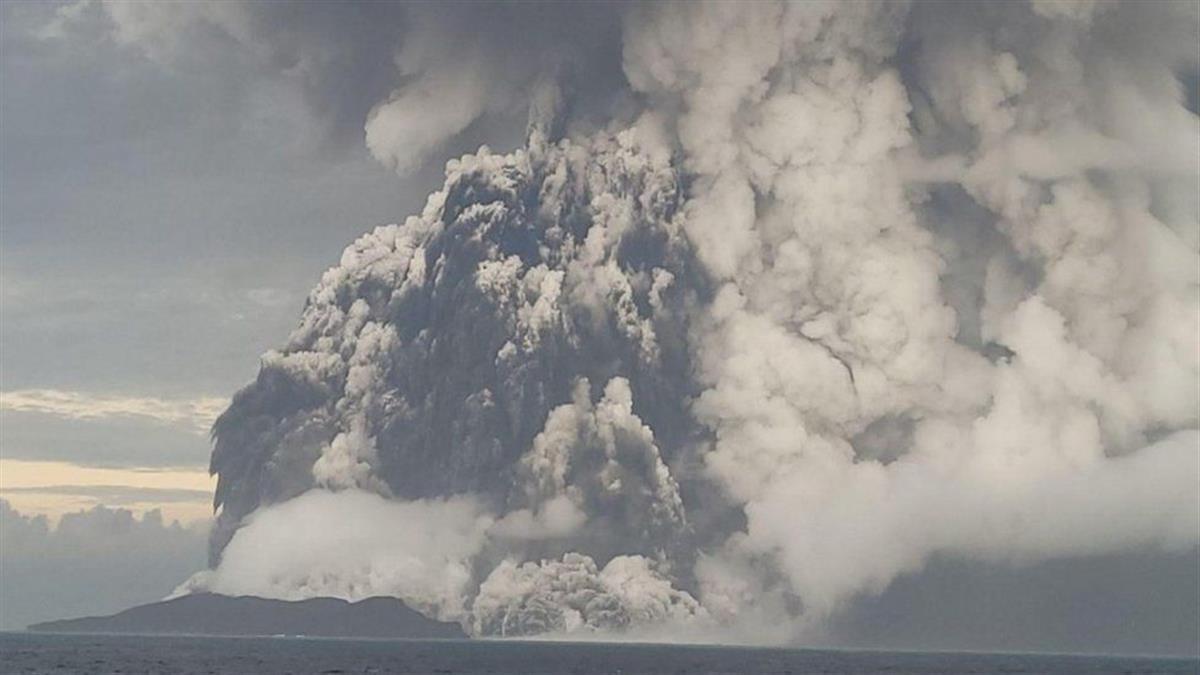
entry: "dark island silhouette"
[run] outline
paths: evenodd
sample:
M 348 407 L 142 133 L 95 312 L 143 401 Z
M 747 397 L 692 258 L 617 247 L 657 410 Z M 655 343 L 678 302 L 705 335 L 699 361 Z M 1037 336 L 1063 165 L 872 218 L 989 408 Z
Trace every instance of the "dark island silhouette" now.
M 411 639 L 462 639 L 468 637 L 458 624 L 433 620 L 411 609 L 396 598 L 374 597 L 353 603 L 337 598 L 318 598 L 296 601 L 275 600 L 248 596 L 235 597 L 213 594 L 195 594 L 134 607 L 110 616 L 76 618 L 39 623 L 27 627 L 30 632 L 133 634 L 180 634 L 226 636 L 291 636 Z

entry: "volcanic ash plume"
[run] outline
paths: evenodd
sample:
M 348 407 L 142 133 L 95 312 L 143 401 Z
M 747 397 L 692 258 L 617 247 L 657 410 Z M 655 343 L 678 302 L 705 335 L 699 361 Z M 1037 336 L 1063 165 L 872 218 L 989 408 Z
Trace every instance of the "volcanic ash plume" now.
M 393 595 L 481 634 L 509 635 L 671 626 L 694 631 L 763 622 L 791 635 L 940 555 L 1009 564 L 1154 547 L 1182 551 L 1200 544 L 1199 390 L 1200 366 L 1200 122 L 1186 104 L 1179 73 L 1197 72 L 1195 4 L 1025 3 L 686 3 L 625 6 L 621 38 L 628 106 L 603 127 L 571 125 L 570 86 L 540 89 L 527 145 L 507 155 L 481 151 L 447 163 L 445 186 L 403 224 L 378 228 L 352 244 L 310 295 L 298 328 L 216 423 L 212 469 L 220 475 L 211 569 L 189 582 L 192 587 L 290 597 Z
M 662 585 L 673 560 L 690 560 L 696 546 L 671 462 L 697 456 L 687 407 L 694 392 L 688 374 L 688 319 L 702 282 L 676 218 L 683 195 L 667 152 L 644 149 L 636 128 L 584 144 L 547 144 L 535 135 L 528 148 L 504 157 L 483 152 L 449 164 L 445 189 L 431 196 L 423 216 L 376 230 L 353 244 L 310 296 L 300 325 L 284 349 L 266 355 L 257 381 L 241 392 L 217 425 L 213 467 L 221 476 L 216 498 L 222 509 L 213 543 L 213 561 L 220 564 L 204 584 L 211 589 L 253 590 L 243 585 L 242 545 L 291 568 L 297 564 L 293 545 L 266 545 L 265 534 L 286 522 L 325 522 L 338 500 L 374 493 L 391 501 L 419 500 L 421 512 L 387 514 L 382 499 L 370 511 L 345 506 L 343 516 L 372 521 L 383 540 L 399 538 L 415 549 L 447 545 L 456 553 L 450 563 L 472 569 L 475 587 L 496 567 L 484 589 L 501 589 L 501 565 L 537 557 L 575 556 L 544 566 L 538 576 L 590 574 L 597 585 L 617 574 Z M 271 594 L 397 595 L 441 616 L 461 617 L 459 593 L 431 605 L 422 575 L 380 574 L 366 556 L 357 563 L 331 560 L 368 546 L 339 546 L 329 538 L 330 560 L 307 560 L 303 581 L 256 561 Z M 442 532 L 403 537 L 389 523 L 409 518 L 448 523 Z M 602 574 L 582 556 L 639 560 Z M 468 496 L 479 512 L 466 512 L 440 499 Z M 398 546 L 395 554 L 421 560 L 423 552 Z M 486 538 L 471 525 L 483 516 L 490 520 Z M 609 614 L 584 617 L 588 626 L 604 626 Z

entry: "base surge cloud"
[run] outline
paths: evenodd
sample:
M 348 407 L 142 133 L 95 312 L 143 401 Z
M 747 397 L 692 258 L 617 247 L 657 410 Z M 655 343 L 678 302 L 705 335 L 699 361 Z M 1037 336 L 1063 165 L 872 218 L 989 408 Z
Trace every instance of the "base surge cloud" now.
M 402 170 L 489 109 L 531 99 L 528 141 L 510 154 L 481 150 L 447 163 L 445 181 L 420 214 L 361 236 L 310 294 L 298 327 L 216 422 L 212 470 L 219 475 L 209 569 L 181 588 L 284 597 L 396 595 L 431 616 L 459 621 L 476 635 L 576 634 L 669 626 L 700 632 L 761 625 L 786 640 L 937 557 L 1015 564 L 1145 549 L 1186 551 L 1200 544 L 1200 201 L 1200 124 L 1194 106 L 1200 14 L 1195 3 L 1034 2 L 985 4 L 833 2 L 623 4 L 594 9 L 613 30 L 599 37 L 578 24 L 545 39 L 546 64 L 493 35 L 454 57 L 439 58 L 429 34 L 397 52 L 405 82 L 365 120 L 369 149 L 387 165 Z M 474 19 L 451 11 L 411 21 L 447 36 L 472 33 Z M 619 91 L 592 92 L 581 73 L 604 72 L 606 57 L 625 75 Z M 511 86 L 497 99 L 496 67 Z

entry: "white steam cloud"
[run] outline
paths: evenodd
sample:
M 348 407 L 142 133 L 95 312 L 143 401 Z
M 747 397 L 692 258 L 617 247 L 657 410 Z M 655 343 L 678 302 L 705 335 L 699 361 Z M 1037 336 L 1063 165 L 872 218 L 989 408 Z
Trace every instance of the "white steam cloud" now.
M 1058 16 L 1051 5 L 991 7 L 986 23 L 933 6 L 914 6 L 906 26 L 952 26 L 951 34 L 924 41 L 913 84 L 928 93 L 929 129 L 911 127 L 912 101 L 891 61 L 906 24 L 898 5 L 804 3 L 772 6 L 665 5 L 628 21 L 625 69 L 636 89 L 682 101 L 675 123 L 685 166 L 697 177 L 684 226 L 700 258 L 721 286 L 695 338 L 701 379 L 707 386 L 694 411 L 717 435 L 706 465 L 746 511 L 747 529 L 733 535 L 720 555 L 766 559 L 811 613 L 826 614 L 857 593 L 880 591 L 898 574 L 919 569 L 934 552 L 994 559 L 1034 559 L 1160 544 L 1192 547 L 1200 534 L 1195 433 L 1183 433 L 1153 447 L 1137 449 L 1152 429 L 1195 427 L 1197 411 L 1197 271 L 1195 210 L 1172 223 L 1155 215 L 1152 192 L 1177 203 L 1172 180 L 1200 176 L 1196 116 L 1182 108 L 1178 86 L 1160 62 L 1144 82 L 1145 54 L 1130 53 L 1128 68 L 1091 79 L 1093 66 L 1079 60 L 1109 35 L 1095 23 L 1109 19 L 1122 26 L 1133 7 L 1113 8 L 1114 16 Z M 958 140 L 938 123 L 974 138 L 974 147 L 962 152 L 964 170 L 943 177 L 996 214 L 997 243 L 985 258 L 979 340 L 1003 345 L 1013 355 L 993 364 L 961 337 L 962 318 L 944 297 L 946 248 L 917 211 L 927 194 L 905 181 L 905 161 L 935 165 L 929 150 Z M 912 428 L 903 455 L 889 465 L 856 455 L 855 441 L 874 424 L 898 421 Z M 1131 108 L 1163 111 L 1158 130 L 1130 123 Z M 1156 158 L 1133 149 L 1173 143 L 1192 149 Z M 1012 38 L 992 29 L 1008 22 L 1029 23 L 1029 31 Z
M 669 579 L 657 573 L 646 558 L 639 556 L 617 556 L 600 569 L 590 557 L 571 553 L 559 560 L 529 562 L 519 565 L 507 560 L 497 566 L 483 582 L 474 603 L 474 633 L 485 635 L 514 636 L 579 632 L 585 630 L 618 630 L 676 624 L 686 629 L 693 622 L 705 620 L 705 610 L 688 594 L 673 588 Z
M 262 509 L 251 517 L 227 545 L 219 569 L 197 573 L 175 592 L 179 595 L 198 588 L 227 595 L 251 595 L 288 600 L 316 597 L 334 597 L 355 601 L 376 596 L 397 596 L 416 609 L 447 620 L 461 618 L 467 598 L 465 592 L 471 576 L 469 560 L 480 551 L 490 520 L 471 499 L 455 498 L 443 501 L 397 502 L 360 490 L 333 492 L 318 489 L 286 502 Z
M 619 630 L 655 624 L 774 625 L 785 638 L 941 556 L 1012 564 L 1144 548 L 1189 549 L 1200 543 L 1200 224 L 1200 124 L 1179 75 L 1199 72 L 1200 11 L 1195 3 L 1034 2 L 986 4 L 837 2 L 657 3 L 604 9 L 618 30 L 623 94 L 590 107 L 586 77 L 597 37 L 576 24 L 544 42 L 545 64 L 452 11 L 416 22 L 427 29 L 395 52 L 406 81 L 366 117 L 367 146 L 388 167 L 408 169 L 483 114 L 533 98 L 529 141 L 510 155 L 481 151 L 447 163 L 445 186 L 403 224 L 377 228 L 352 245 L 311 294 L 299 327 L 216 423 L 212 469 L 220 475 L 211 570 L 191 587 L 283 597 L 392 595 L 484 634 Z

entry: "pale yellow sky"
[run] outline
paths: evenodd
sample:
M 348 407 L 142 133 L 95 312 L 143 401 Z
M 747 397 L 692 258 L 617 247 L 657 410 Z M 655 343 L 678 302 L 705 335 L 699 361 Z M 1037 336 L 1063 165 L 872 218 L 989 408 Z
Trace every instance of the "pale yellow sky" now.
M 174 469 L 112 468 L 88 467 L 65 462 L 13 460 L 0 458 L 0 497 L 10 502 L 14 508 L 26 515 L 42 514 L 55 521 L 63 514 L 100 505 L 124 508 L 139 514 L 158 508 L 167 521 L 195 522 L 209 519 L 212 515 L 211 496 L 216 480 L 201 469 L 180 468 Z M 161 491 L 163 499 L 155 499 L 155 491 Z

